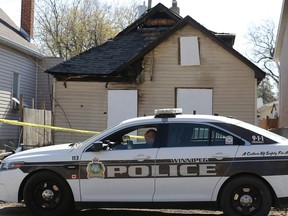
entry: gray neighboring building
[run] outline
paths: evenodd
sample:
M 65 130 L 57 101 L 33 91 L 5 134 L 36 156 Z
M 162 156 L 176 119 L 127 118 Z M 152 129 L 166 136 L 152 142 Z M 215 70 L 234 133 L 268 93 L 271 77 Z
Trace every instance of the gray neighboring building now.
M 0 119 L 19 120 L 20 114 L 18 103 L 21 94 L 23 95 L 25 104 L 28 108 L 32 106 L 32 99 L 35 99 L 35 107 L 38 108 L 41 100 L 46 100 L 46 109 L 50 109 L 50 101 L 49 92 L 52 92 L 52 79 L 49 87 L 48 84 L 48 76 L 43 71 L 64 60 L 63 59 L 55 58 L 46 58 L 41 53 L 30 41 L 30 39 L 33 35 L 34 3 L 34 0 L 22 0 L 21 28 L 18 27 L 0 7 Z M 17 146 L 21 130 L 21 127 L 0 123 L 0 147 L 4 144 Z

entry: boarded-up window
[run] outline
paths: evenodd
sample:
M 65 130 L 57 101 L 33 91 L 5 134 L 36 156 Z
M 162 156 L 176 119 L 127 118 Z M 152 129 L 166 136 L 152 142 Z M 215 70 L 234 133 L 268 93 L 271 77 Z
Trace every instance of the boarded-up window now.
M 213 90 L 211 89 L 199 89 L 181 88 L 177 88 L 176 91 L 176 95 L 177 99 L 176 102 L 176 106 L 177 108 L 181 108 L 183 109 L 183 113 L 188 114 L 194 114 L 192 113 L 199 114 L 206 114 L 211 115 L 212 113 L 213 97 Z
M 192 37 L 180 37 L 180 62 L 181 66 L 185 66 L 200 65 L 199 49 L 198 38 L 199 37 L 194 36 Z
M 108 90 L 108 113 L 107 126 L 110 127 L 114 126 L 114 125 L 119 123 L 124 120 L 131 118 L 137 117 L 138 103 L 138 91 L 136 90 Z

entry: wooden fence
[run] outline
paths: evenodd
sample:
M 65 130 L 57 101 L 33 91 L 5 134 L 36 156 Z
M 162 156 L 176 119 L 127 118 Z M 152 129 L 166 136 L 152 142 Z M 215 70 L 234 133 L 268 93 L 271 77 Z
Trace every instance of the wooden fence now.
M 266 119 L 263 119 L 259 121 L 259 127 L 263 128 L 268 130 L 278 128 L 279 119 L 277 118 L 275 119 L 269 118 L 267 115 Z
M 39 128 L 27 126 L 23 127 L 23 143 L 37 147 L 42 146 L 51 145 L 52 141 L 52 136 L 51 129 Z M 45 125 L 50 125 L 51 127 L 51 111 L 47 110 L 32 109 L 28 108 L 23 108 L 23 114 L 22 112 L 23 118 L 23 122 L 30 123 L 40 124 Z

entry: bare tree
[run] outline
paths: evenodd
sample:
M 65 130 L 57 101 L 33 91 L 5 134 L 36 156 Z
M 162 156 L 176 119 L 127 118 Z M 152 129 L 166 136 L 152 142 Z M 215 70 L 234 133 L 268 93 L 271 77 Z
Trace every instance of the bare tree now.
M 274 22 L 271 20 L 266 20 L 257 25 L 253 25 L 249 27 L 247 36 L 246 37 L 248 41 L 249 49 L 248 58 L 258 65 L 262 70 L 266 72 L 266 77 L 259 86 L 258 91 L 258 96 L 267 97 L 262 99 L 267 102 L 265 103 L 271 102 L 276 100 L 275 91 L 278 92 L 279 86 L 279 65 L 273 59 L 276 43 L 276 28 Z M 273 83 L 277 84 L 275 90 L 273 90 Z
M 135 7 L 135 3 L 131 5 L 114 6 L 104 3 L 99 0 L 38 0 L 36 4 L 35 31 L 35 40 L 37 44 L 45 54 L 65 58 L 70 58 L 82 52 L 91 48 L 102 44 L 109 39 L 114 37 L 122 28 L 121 25 L 127 25 L 134 21 L 130 16 L 126 17 L 125 14 L 132 14 Z M 117 20 L 114 18 L 117 14 Z
M 251 59 L 264 70 L 266 71 L 268 76 L 272 78 L 278 85 L 279 81 L 279 65 L 274 61 L 273 60 L 275 50 L 276 42 L 276 28 L 274 22 L 271 20 L 266 20 L 264 21 L 258 25 L 253 25 L 249 28 L 247 38 L 251 47 Z
M 127 3 L 131 6 L 129 7 L 128 7 L 122 4 L 116 3 L 115 2 L 114 9 L 113 18 L 114 28 L 118 29 L 120 32 L 130 24 L 136 20 L 138 11 L 137 6 L 140 4 L 139 1 L 131 0 Z

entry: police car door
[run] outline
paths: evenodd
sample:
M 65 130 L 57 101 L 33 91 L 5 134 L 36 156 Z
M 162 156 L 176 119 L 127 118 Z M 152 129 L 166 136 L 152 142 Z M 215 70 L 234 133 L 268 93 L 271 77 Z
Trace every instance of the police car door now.
M 151 202 L 154 191 L 154 178 L 152 175 L 152 168 L 155 164 L 156 155 L 158 148 L 153 148 L 153 146 L 148 146 L 144 139 L 143 135 L 146 130 L 152 129 L 157 131 L 157 126 L 151 125 L 146 125 L 145 128 L 141 127 L 134 127 L 118 131 L 101 140 L 105 143 L 110 142 L 111 149 L 102 150 L 97 152 L 87 149 L 83 154 L 81 159 L 82 163 L 80 185 L 82 201 L 85 202 L 101 201 L 118 202 L 144 201 Z M 154 144 L 158 143 L 156 140 Z
M 176 199 L 179 201 L 210 201 L 215 187 L 225 173 L 228 169 L 237 151 L 239 145 L 242 141 L 228 133 L 206 124 L 181 123 L 167 124 L 167 137 L 166 146 L 160 147 L 156 161 L 156 186 L 155 193 L 153 201 L 172 201 Z

